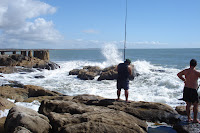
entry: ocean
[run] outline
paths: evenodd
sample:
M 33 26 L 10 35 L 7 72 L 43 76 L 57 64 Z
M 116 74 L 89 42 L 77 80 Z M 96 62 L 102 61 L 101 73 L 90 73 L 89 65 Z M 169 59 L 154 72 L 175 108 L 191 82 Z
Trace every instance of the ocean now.
M 21 73 L 3 74 L 6 80 L 14 80 L 23 83 L 21 84 L 42 86 L 46 89 L 60 92 L 72 96 L 82 94 L 87 94 L 98 95 L 107 98 L 117 98 L 116 91 L 116 80 L 109 80 L 97 81 L 98 76 L 93 80 L 81 80 L 76 77 L 78 76 L 69 75 L 69 71 L 76 69 L 80 69 L 87 65 L 94 66 L 98 66 L 103 68 L 123 62 L 123 50 L 118 48 L 114 45 L 107 45 L 100 49 L 86 49 L 64 50 L 50 50 L 50 60 L 60 65 L 61 68 L 56 70 L 46 70 L 40 71 L 34 68 L 34 72 L 23 74 L 25 73 Z M 132 64 L 134 65 L 136 70 L 140 75 L 130 82 L 129 96 L 129 100 L 134 101 L 139 101 L 156 102 L 165 103 L 173 107 L 180 105 L 186 105 L 183 101 L 177 99 L 182 98 L 182 93 L 184 85 L 182 81 L 177 77 L 177 73 L 184 69 L 189 67 L 189 61 L 193 58 L 200 62 L 200 49 L 126 49 L 126 58 L 132 59 Z M 121 99 L 125 99 L 124 92 L 123 90 L 121 93 Z M 35 76 L 44 76 L 45 78 L 36 79 Z M 38 106 L 40 105 L 36 102 L 35 102 Z M 198 65 L 197 68 L 198 71 Z

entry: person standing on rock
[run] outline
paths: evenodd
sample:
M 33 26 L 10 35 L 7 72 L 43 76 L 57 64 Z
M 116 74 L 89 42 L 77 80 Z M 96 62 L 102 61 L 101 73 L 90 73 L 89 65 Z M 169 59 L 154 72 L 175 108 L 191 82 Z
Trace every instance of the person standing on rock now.
M 120 100 L 121 89 L 123 88 L 125 90 L 125 94 L 126 102 L 128 102 L 128 97 L 129 81 L 129 76 L 132 75 L 132 70 L 130 64 L 131 64 L 131 60 L 129 59 L 127 59 L 123 62 L 125 63 L 120 63 L 117 67 L 118 76 L 117 79 L 117 98 L 118 96 L 117 100 Z
M 186 103 L 186 109 L 188 120 L 188 122 L 200 123 L 200 122 L 197 118 L 198 110 L 198 95 L 197 91 L 198 87 L 198 78 L 200 78 L 200 72 L 198 72 L 195 68 L 197 64 L 197 61 L 194 59 L 193 58 L 190 62 L 190 68 L 184 70 L 178 73 L 177 76 L 183 81 L 184 81 L 185 86 L 184 84 L 183 97 L 183 99 Z M 191 118 L 190 113 L 190 109 L 191 105 L 193 105 L 194 119 Z

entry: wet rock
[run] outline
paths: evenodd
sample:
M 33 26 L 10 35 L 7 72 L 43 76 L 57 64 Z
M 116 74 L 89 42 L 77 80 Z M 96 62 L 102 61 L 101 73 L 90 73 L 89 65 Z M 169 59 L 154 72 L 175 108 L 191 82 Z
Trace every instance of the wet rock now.
M 16 106 L 12 108 L 11 108 L 5 122 L 4 126 L 7 133 L 12 133 L 17 130 L 21 127 L 25 128 L 26 131 L 28 131 L 28 130 L 35 133 L 49 133 L 52 127 L 51 126 L 47 117 L 43 115 L 38 113 L 35 111 L 31 109 L 26 108 L 21 106 Z
M 45 76 L 41 75 L 38 75 L 34 76 L 34 78 L 39 78 L 37 79 L 45 78 Z
M 88 71 L 91 72 L 96 73 L 94 74 L 99 75 L 101 72 L 102 71 L 100 67 L 96 66 L 87 66 L 83 67 L 83 69 Z
M 197 123 L 187 122 L 187 116 L 182 115 L 181 118 L 180 116 L 181 122 L 179 123 L 174 125 L 173 127 L 177 132 L 178 133 L 199 133 L 200 131 L 200 124 Z M 200 115 L 198 115 L 198 119 L 200 116 Z M 193 115 L 192 112 L 191 115 Z
M 8 81 L 10 83 L 1 85 L 4 86 L 16 87 L 23 88 L 25 86 L 23 84 L 18 81 L 10 81 L 12 80 Z
M 101 72 L 99 79 L 98 77 L 98 81 L 105 80 L 113 80 L 117 79 L 118 75 L 117 68 L 116 70 L 117 66 L 116 64 L 115 66 L 111 66 L 102 70 L 102 74 Z M 135 69 L 133 69 L 133 73 L 134 74 L 130 75 L 129 79 L 132 80 L 137 76 L 139 76 L 139 74 L 138 72 L 137 74 Z
M 111 69 L 113 70 L 104 71 L 101 73 L 99 79 L 98 77 L 98 81 L 105 80 L 113 80 L 117 79 L 118 73 L 115 69 Z
M 84 80 L 93 80 L 96 75 L 97 77 L 97 73 L 87 71 L 83 69 L 84 70 L 80 70 L 78 74 L 77 78 Z
M 78 74 L 80 70 L 81 69 L 74 69 L 70 71 L 69 74 L 70 75 L 78 75 Z

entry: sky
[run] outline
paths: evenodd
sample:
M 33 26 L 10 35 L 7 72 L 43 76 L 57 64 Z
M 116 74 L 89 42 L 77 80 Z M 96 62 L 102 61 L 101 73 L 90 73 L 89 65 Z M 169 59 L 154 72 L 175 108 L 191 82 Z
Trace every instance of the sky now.
M 0 49 L 9 48 L 34 48 L 57 49 L 70 49 L 93 48 L 101 48 L 107 44 L 111 44 L 115 45 L 119 48 L 124 48 L 125 32 L 126 0 L 0 0 Z M 200 48 L 200 0 L 127 0 L 127 10 L 126 33 L 126 48 L 129 49 L 146 48 L 144 49 L 153 48 Z

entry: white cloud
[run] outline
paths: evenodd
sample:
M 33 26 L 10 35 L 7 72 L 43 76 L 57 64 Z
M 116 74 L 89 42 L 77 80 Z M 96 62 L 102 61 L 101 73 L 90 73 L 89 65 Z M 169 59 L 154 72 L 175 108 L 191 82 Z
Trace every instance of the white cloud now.
M 37 0 L 0 0 L 0 31 L 1 29 L 0 35 L 0 39 L 1 43 L 0 48 L 5 48 L 22 47 L 27 48 L 25 47 L 30 48 L 34 46 L 34 48 L 39 47 L 43 44 L 48 44 L 46 43 L 52 44 L 62 39 L 62 37 L 58 31 L 54 28 L 54 25 L 52 21 L 48 21 L 43 18 L 40 17 L 41 15 L 52 14 L 56 12 L 56 8 Z
M 86 29 L 88 30 L 84 30 L 81 32 L 91 34 L 95 34 L 99 33 L 99 32 L 93 29 Z
M 146 45 L 159 45 L 168 44 L 166 43 L 162 43 L 158 41 L 143 41 L 139 42 L 134 42 L 129 44 L 132 44 L 139 45 L 137 44 L 141 45 L 139 44 Z

